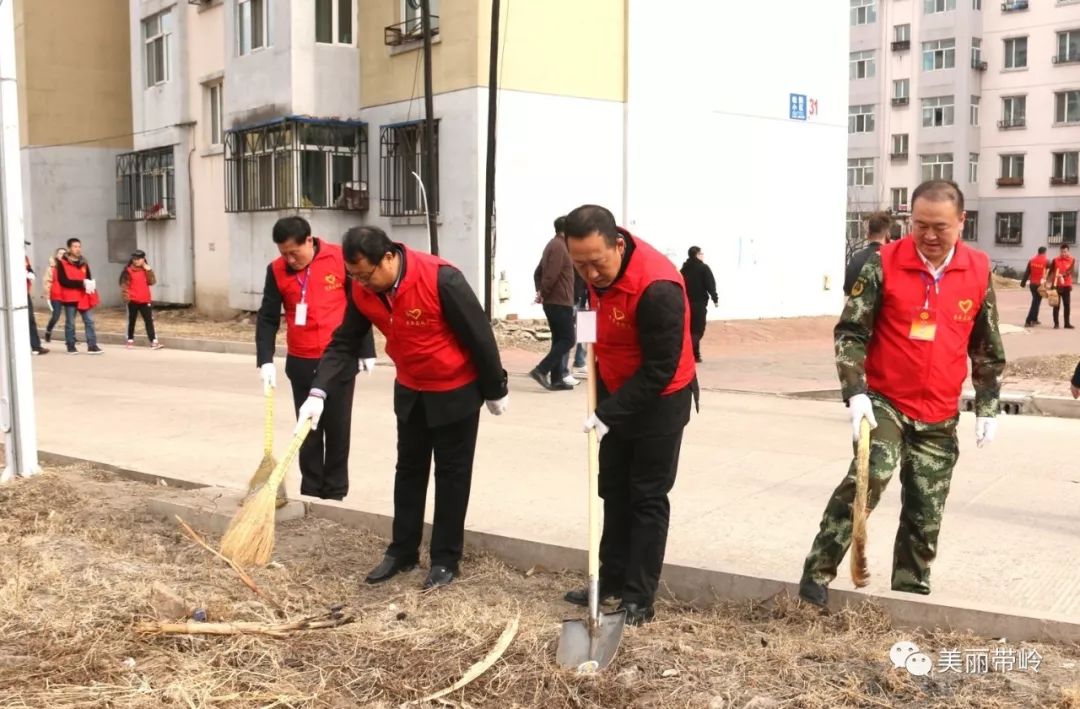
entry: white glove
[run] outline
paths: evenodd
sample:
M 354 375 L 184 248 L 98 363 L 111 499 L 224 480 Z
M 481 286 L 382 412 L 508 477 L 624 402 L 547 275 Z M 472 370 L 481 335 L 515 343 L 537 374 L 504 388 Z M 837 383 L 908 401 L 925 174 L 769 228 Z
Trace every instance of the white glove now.
M 35 281 L 36 279 L 36 275 L 35 273 L 31 271 L 27 271 L 26 274 L 26 279 L 29 281 Z
M 508 403 L 509 395 L 508 395 L 496 400 L 490 400 L 486 401 L 486 405 L 490 413 L 495 416 L 500 416 L 508 410 Z
M 87 294 L 93 294 L 96 290 L 96 282 L 92 279 L 84 279 L 84 289 Z
M 364 358 L 359 360 L 359 372 L 366 372 L 370 375 L 373 374 L 376 364 L 376 358 Z
M 267 363 L 260 366 L 259 372 L 264 388 L 264 395 L 269 393 L 271 389 L 276 388 L 276 369 L 274 363 Z
M 866 394 L 858 394 L 853 396 L 849 400 L 849 406 L 852 424 L 853 435 L 853 439 L 857 444 L 860 434 L 860 425 L 863 418 L 867 419 L 871 429 L 875 429 L 877 425 L 873 410 L 872 402 Z
M 297 425 L 294 431 L 294 436 L 298 433 L 302 423 L 307 419 L 311 419 L 311 426 L 312 430 L 316 430 L 324 408 L 325 401 L 322 397 L 311 395 L 306 400 L 299 410 L 298 414 Z
M 610 431 L 610 428 L 593 413 L 584 421 L 583 430 L 587 434 L 590 430 L 595 429 L 598 442 Z
M 990 417 L 976 417 L 976 439 L 977 447 L 982 448 L 991 443 L 995 436 L 997 428 L 997 423 L 996 418 Z

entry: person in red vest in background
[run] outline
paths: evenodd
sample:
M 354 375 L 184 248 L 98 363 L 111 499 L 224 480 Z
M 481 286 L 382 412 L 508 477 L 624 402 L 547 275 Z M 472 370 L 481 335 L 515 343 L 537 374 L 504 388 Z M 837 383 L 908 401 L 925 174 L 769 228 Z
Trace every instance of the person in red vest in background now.
M 1059 317 L 1060 310 L 1064 308 L 1064 329 L 1074 329 L 1070 322 L 1071 306 L 1071 293 L 1073 282 L 1073 273 L 1075 269 L 1075 260 L 1071 255 L 1069 246 L 1062 244 L 1060 248 L 1060 254 L 1051 263 L 1050 268 L 1049 287 L 1055 288 L 1060 297 L 1059 304 L 1052 308 L 1053 324 L 1054 329 L 1058 329 L 1060 324 Z
M 134 333 L 137 317 L 141 315 L 152 350 L 162 349 L 161 345 L 156 337 L 152 308 L 151 286 L 156 285 L 156 276 L 146 260 L 146 253 L 142 250 L 135 250 L 120 276 L 119 281 L 122 299 L 127 305 L 128 315 L 128 322 L 126 344 L 127 349 L 134 348 Z
M 42 347 L 36 323 L 34 312 L 32 294 L 32 285 L 36 278 L 29 257 L 25 256 L 25 260 L 27 295 L 27 305 L 28 319 L 30 331 L 30 341 L 33 355 L 47 354 L 49 349 Z M 25 244 L 29 247 L 29 241 Z
M 347 295 L 347 273 L 340 246 L 312 236 L 310 224 L 300 216 L 280 218 L 273 228 L 272 237 L 281 255 L 268 265 L 261 306 L 258 312 L 256 326 L 257 363 L 265 392 L 276 387 L 276 369 L 273 362 L 282 309 L 285 317 L 287 354 L 284 372 L 290 381 L 297 415 L 312 385 L 320 359 L 345 314 Z M 371 372 L 375 365 L 374 341 L 369 335 L 361 344 L 356 358 L 331 381 L 325 382 L 327 416 L 322 429 L 306 438 L 300 450 L 301 494 L 326 499 L 343 500 L 349 489 L 348 463 L 352 405 L 357 370 Z
M 599 492 L 604 502 L 603 529 L 600 547 L 600 596 L 603 601 L 619 597 L 628 623 L 636 626 L 654 618 L 654 602 L 665 554 L 670 515 L 669 493 L 675 481 L 683 433 L 698 391 L 689 302 L 683 277 L 670 260 L 645 241 L 616 226 L 612 213 L 602 206 L 584 205 L 567 214 L 564 227 L 571 259 L 588 286 L 590 307 L 597 312 L 596 343 L 598 406 L 585 422 L 585 432 L 595 428 L 599 441 Z M 568 591 L 564 600 L 580 605 L 588 605 L 588 589 Z
M 51 342 L 52 332 L 64 310 L 61 298 L 62 289 L 56 273 L 60 267 L 60 262 L 66 253 L 66 249 L 60 246 L 49 260 L 49 266 L 42 286 L 43 296 L 48 299 L 51 309 L 51 315 L 45 329 L 45 342 Z
M 65 318 L 65 340 L 68 354 L 78 354 L 75 339 L 75 324 L 76 312 L 82 317 L 88 347 L 87 352 L 96 355 L 104 353 L 97 344 L 93 318 L 91 310 L 99 303 L 99 298 L 89 265 L 82 256 L 81 241 L 76 238 L 71 238 L 66 241 L 67 253 L 60 259 L 56 274 L 60 284 L 60 299 L 64 306 Z
M 426 589 L 448 585 L 459 573 L 480 410 L 485 401 L 490 414 L 504 414 L 508 403 L 507 379 L 492 329 L 483 309 L 461 272 L 444 260 L 391 241 L 383 231 L 375 227 L 357 227 L 345 232 L 342 247 L 352 283 L 346 316 L 321 360 L 308 400 L 301 408 L 299 420 L 309 419 L 319 427 L 328 387 L 352 367 L 374 325 L 386 336 L 386 353 L 395 363 L 394 409 L 398 432 L 392 540 L 382 561 L 365 577 L 368 584 L 383 582 L 418 565 L 425 505 L 433 453 L 435 464 L 435 510 L 430 546 L 431 567 L 422 587 Z
M 1042 296 L 1039 289 L 1044 287 L 1044 281 L 1048 267 L 1047 247 L 1040 246 L 1036 254 L 1028 263 L 1020 283 L 1021 287 L 1030 284 L 1030 289 L 1032 300 L 1025 322 L 1025 327 L 1030 327 L 1039 324 L 1038 317 Z

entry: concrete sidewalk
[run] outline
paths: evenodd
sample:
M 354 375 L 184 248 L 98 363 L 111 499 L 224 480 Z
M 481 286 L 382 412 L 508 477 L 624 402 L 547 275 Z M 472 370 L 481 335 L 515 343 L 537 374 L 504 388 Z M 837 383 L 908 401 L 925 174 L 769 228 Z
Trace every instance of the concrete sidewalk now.
M 686 434 L 678 480 L 672 496 L 673 517 L 667 557 L 669 564 L 795 582 L 827 497 L 846 469 L 851 454 L 846 411 L 838 404 L 762 396 L 707 393 Z M 104 357 L 53 355 L 34 359 L 41 450 L 156 475 L 236 488 L 243 486 L 261 457 L 261 386 L 249 356 L 107 347 Z M 1080 623 L 1080 484 L 1080 472 L 1052 452 L 1072 435 L 1075 424 L 1065 419 L 1005 417 L 993 447 L 976 450 L 971 416 L 963 416 L 960 458 L 945 518 L 940 556 L 934 571 L 934 603 L 965 607 L 1007 607 L 1019 613 Z M 579 430 L 585 409 L 585 392 L 548 393 L 523 380 L 514 379 L 509 414 L 498 419 L 483 413 L 468 528 L 492 535 L 584 549 L 585 441 Z M 391 409 L 392 369 L 358 379 L 354 412 L 350 494 L 341 507 L 390 516 L 396 433 Z M 894 482 L 871 521 L 869 551 L 873 578 L 867 593 L 895 598 L 887 586 L 900 493 Z M 278 389 L 277 451 L 283 451 L 294 419 L 286 390 Z M 845 570 L 833 588 L 851 589 Z M 291 474 L 288 488 L 296 495 L 299 474 Z

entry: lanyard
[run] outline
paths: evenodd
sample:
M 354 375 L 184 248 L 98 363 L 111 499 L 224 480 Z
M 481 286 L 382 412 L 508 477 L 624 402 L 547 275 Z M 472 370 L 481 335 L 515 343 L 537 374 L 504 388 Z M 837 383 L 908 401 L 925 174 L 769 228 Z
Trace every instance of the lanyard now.
M 940 283 L 945 274 L 944 270 L 934 277 L 928 272 L 921 272 L 922 279 L 926 285 L 926 289 L 924 303 L 924 309 L 929 309 L 930 291 L 932 286 L 936 297 L 940 292 Z
M 310 266 L 305 270 L 305 275 L 303 279 L 301 279 L 299 273 L 297 275 L 297 279 L 300 285 L 301 289 L 301 295 L 300 302 L 302 303 L 306 302 L 306 292 L 308 283 L 310 276 Z

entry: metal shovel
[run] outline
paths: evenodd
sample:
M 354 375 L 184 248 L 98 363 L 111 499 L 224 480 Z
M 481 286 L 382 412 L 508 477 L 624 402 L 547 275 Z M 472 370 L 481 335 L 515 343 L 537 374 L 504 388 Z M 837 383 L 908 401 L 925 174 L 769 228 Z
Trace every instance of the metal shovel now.
M 610 664 L 617 652 L 625 626 L 625 612 L 600 613 L 599 584 L 600 502 L 598 491 L 599 462 L 598 457 L 599 444 L 595 429 L 588 433 L 588 474 L 589 478 L 588 509 L 589 538 L 588 559 L 588 586 L 589 614 L 586 620 L 571 619 L 563 622 L 556 658 L 557 662 L 563 667 L 576 669 L 580 672 L 593 672 L 605 669 Z M 596 380 L 597 372 L 592 344 L 587 344 L 588 383 L 588 411 L 591 416 L 597 405 Z

